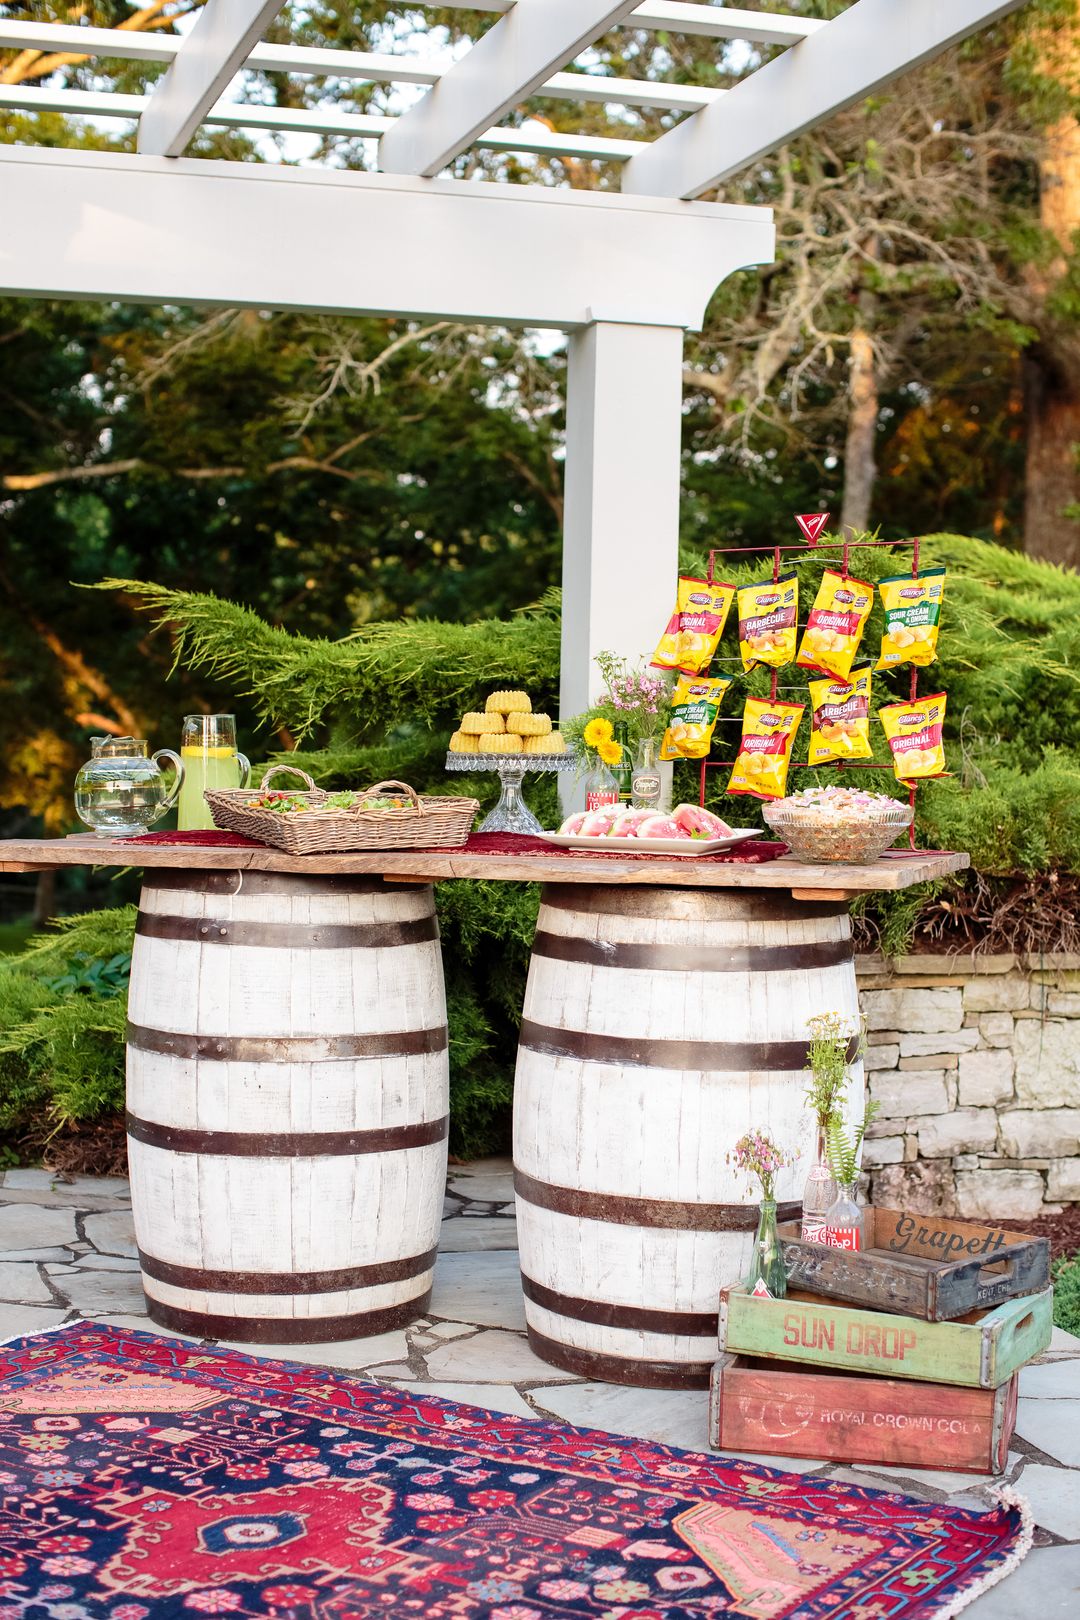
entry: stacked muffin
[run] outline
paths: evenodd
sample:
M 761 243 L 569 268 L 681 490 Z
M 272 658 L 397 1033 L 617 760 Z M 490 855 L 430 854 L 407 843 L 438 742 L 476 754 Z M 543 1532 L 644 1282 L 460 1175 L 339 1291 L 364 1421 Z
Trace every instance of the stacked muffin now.
M 521 691 L 497 691 L 487 698 L 484 712 L 468 712 L 463 716 L 458 729 L 452 734 L 449 745 L 450 752 L 501 755 L 543 755 L 560 754 L 566 751 L 564 739 L 559 731 L 553 729 L 550 716 L 532 712 L 529 696 Z

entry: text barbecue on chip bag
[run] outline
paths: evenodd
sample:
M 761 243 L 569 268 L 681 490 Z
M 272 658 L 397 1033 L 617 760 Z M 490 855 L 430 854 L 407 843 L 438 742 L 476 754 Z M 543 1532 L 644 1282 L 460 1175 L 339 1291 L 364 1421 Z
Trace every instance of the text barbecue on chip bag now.
M 807 763 L 811 765 L 823 764 L 829 761 L 872 757 L 869 727 L 871 684 L 871 667 L 867 665 L 851 672 L 850 683 L 825 678 L 808 682 L 812 711 L 811 736 Z
M 680 758 L 701 759 L 709 753 L 713 731 L 724 695 L 732 683 L 730 677 L 683 677 L 677 682 L 673 693 L 671 719 L 661 742 L 660 759 L 667 760 Z
M 704 673 L 715 653 L 735 594 L 735 587 L 718 582 L 711 584 L 695 577 L 679 576 L 676 608 L 650 662 L 653 668 L 675 670 L 692 675 Z
M 747 698 L 745 705 L 740 749 L 727 786 L 728 794 L 744 794 L 763 799 L 783 798 L 793 743 L 805 705 Z
M 794 661 L 797 640 L 798 588 L 797 574 L 791 572 L 774 581 L 770 580 L 739 588 L 738 593 L 739 632 L 740 648 L 744 670 L 749 671 L 759 664 L 775 667 L 782 667 Z
M 797 659 L 799 666 L 822 671 L 844 681 L 848 679 L 874 601 L 874 589 L 871 583 L 844 576 L 836 570 L 825 571 L 805 628 Z
M 877 668 L 893 667 L 906 663 L 921 667 L 931 664 L 936 656 L 940 613 L 946 576 L 946 569 L 938 568 L 911 575 L 894 576 L 879 581 L 879 589 L 885 611 L 885 624 Z
M 878 711 L 893 757 L 894 773 L 900 781 L 941 775 L 946 769 L 942 735 L 942 729 L 947 699 L 945 693 L 939 693 L 913 701 L 884 706 Z

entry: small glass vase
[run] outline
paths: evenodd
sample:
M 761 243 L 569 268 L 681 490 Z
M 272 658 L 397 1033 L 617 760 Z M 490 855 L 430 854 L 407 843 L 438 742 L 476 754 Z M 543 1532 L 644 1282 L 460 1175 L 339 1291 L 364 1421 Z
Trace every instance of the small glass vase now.
M 615 776 L 598 757 L 586 780 L 586 811 L 593 811 L 609 805 L 618 805 L 620 801 L 619 786 Z
M 760 1205 L 758 1223 L 747 1286 L 750 1292 L 756 1296 L 780 1299 L 787 1297 L 787 1275 L 777 1231 L 777 1206 L 775 1200 L 763 1199 Z
M 801 1228 L 802 1241 L 825 1243 L 827 1215 L 837 1198 L 837 1184 L 827 1161 L 824 1131 L 819 1126 L 815 1159 L 809 1171 L 803 1193 Z
M 863 1250 L 863 1211 L 857 1200 L 857 1181 L 837 1183 L 837 1196 L 827 1213 L 824 1240 L 829 1246 L 854 1252 Z
M 650 735 L 639 739 L 632 777 L 632 800 L 634 808 L 661 809 L 661 779 L 659 765 L 657 737 Z

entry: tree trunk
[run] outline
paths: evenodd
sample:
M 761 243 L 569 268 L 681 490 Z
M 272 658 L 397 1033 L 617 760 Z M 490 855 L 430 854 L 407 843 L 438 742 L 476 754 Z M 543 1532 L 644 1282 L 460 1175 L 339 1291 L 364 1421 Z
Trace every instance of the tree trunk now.
M 51 921 L 55 912 L 57 869 L 53 867 L 40 872 L 37 877 L 32 915 L 32 924 L 35 931 L 45 929 Z
M 849 350 L 849 393 L 850 403 L 844 453 L 844 486 L 840 520 L 842 529 L 860 532 L 868 530 L 876 473 L 876 438 L 879 404 L 874 351 L 870 332 L 860 320 L 851 332 Z
M 1024 372 L 1027 437 L 1025 492 L 1024 547 L 1029 554 L 1059 563 L 1080 566 L 1080 518 L 1066 516 L 1067 509 L 1080 503 L 1080 347 L 1075 332 L 1048 318 L 1040 330 L 1040 340 L 1025 357 Z M 1080 121 L 1068 114 L 1046 129 L 1039 167 L 1041 224 L 1059 243 L 1062 255 L 1045 272 L 1039 271 L 1028 279 L 1045 303 L 1066 273 L 1075 233 L 1080 230 Z M 1045 38 L 1041 70 L 1067 87 L 1075 87 L 1080 70 L 1080 24 L 1074 20 Z
M 1065 515 L 1070 505 L 1075 513 L 1080 504 L 1080 368 L 1068 365 L 1058 356 L 1039 345 L 1024 357 L 1024 373 L 1027 428 L 1024 548 L 1029 555 L 1080 569 L 1080 517 Z

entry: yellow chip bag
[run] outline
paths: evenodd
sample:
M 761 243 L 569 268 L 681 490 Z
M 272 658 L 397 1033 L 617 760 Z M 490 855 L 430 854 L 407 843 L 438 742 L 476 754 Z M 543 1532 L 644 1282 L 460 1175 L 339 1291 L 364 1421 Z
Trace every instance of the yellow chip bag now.
M 869 734 L 869 711 L 871 688 L 871 667 L 867 665 L 851 672 L 850 683 L 826 678 L 809 682 L 812 713 L 812 725 L 807 764 L 818 765 L 831 761 L 873 757 Z
M 676 670 L 691 675 L 701 674 L 708 666 L 715 652 L 735 594 L 734 586 L 717 582 L 711 583 L 694 577 L 679 576 L 676 607 L 651 661 L 651 667 Z
M 940 612 L 946 576 L 945 568 L 923 571 L 916 576 L 904 575 L 881 579 L 879 587 L 885 612 L 885 623 L 877 668 L 892 667 L 906 663 L 921 667 L 931 664 L 936 657 Z
M 727 792 L 734 795 L 743 794 L 766 800 L 784 797 L 792 746 L 805 705 L 747 698 L 745 705 L 740 749 L 727 786 Z
M 872 584 L 843 575 L 835 570 L 826 570 L 807 621 L 797 659 L 799 666 L 820 670 L 843 681 L 848 679 L 874 601 L 874 589 Z
M 738 589 L 739 632 L 740 648 L 744 670 L 749 671 L 759 664 L 778 668 L 791 663 L 795 657 L 797 636 L 798 584 L 796 572 L 792 572 L 778 578 Z
M 894 772 L 899 781 L 941 775 L 946 767 L 942 736 L 942 728 L 947 698 L 944 692 L 912 701 L 883 706 L 879 714 L 893 757 Z
M 661 744 L 660 760 L 682 758 L 698 759 L 706 757 L 710 749 L 713 731 L 724 695 L 732 683 L 730 677 L 684 677 L 677 682 L 672 697 L 672 715 Z

